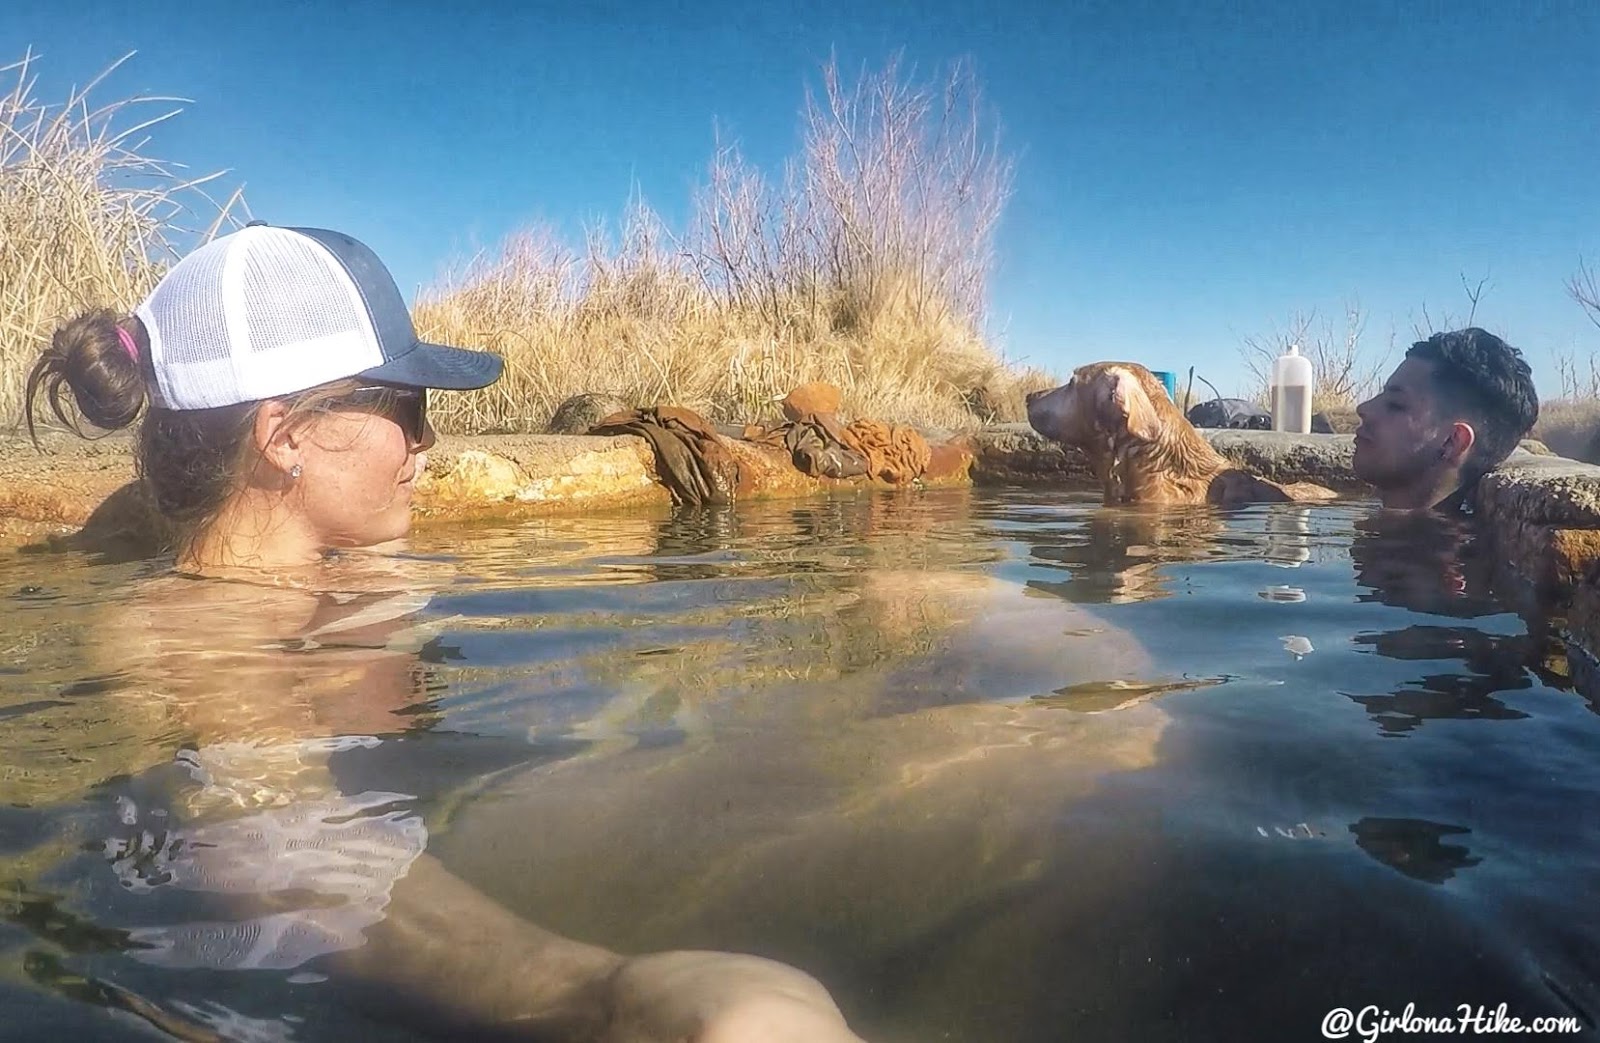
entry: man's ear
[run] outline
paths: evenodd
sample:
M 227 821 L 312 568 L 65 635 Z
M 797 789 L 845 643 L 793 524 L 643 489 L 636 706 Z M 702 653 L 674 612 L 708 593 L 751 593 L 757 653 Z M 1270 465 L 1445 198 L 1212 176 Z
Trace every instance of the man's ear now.
M 1452 424 L 1445 440 L 1441 455 L 1446 462 L 1458 466 L 1464 463 L 1475 445 L 1476 439 L 1475 431 L 1471 425 L 1463 421 L 1457 421 Z
M 257 408 L 252 425 L 252 440 L 259 457 L 275 470 L 286 474 L 301 461 L 300 441 L 295 430 L 295 425 L 289 423 L 289 408 L 282 400 L 269 399 L 262 402 Z
M 1147 394 L 1134 373 L 1122 368 L 1107 369 L 1104 375 L 1105 384 L 1099 406 L 1102 423 L 1113 431 L 1124 430 L 1132 437 L 1147 442 L 1158 441 L 1161 435 L 1160 420 Z

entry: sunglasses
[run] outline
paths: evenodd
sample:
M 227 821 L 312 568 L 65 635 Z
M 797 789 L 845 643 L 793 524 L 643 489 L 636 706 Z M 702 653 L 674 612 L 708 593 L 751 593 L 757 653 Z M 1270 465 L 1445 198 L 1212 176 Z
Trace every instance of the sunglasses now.
M 414 447 L 427 443 L 427 398 L 425 389 L 382 385 L 356 387 L 340 398 L 343 403 L 360 408 L 364 408 L 394 420 L 402 429 Z

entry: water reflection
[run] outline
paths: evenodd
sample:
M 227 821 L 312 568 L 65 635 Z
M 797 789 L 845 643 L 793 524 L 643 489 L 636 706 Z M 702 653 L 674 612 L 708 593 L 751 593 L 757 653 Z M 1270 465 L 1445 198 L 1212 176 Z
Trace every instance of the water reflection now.
M 1311 507 L 1291 504 L 1258 505 L 1229 509 L 1206 506 L 1166 507 L 1106 507 L 1086 504 L 1068 515 L 1073 525 L 1048 531 L 1049 541 L 1032 541 L 1029 557 L 1044 568 L 1068 574 L 1060 580 L 1034 580 L 1031 587 L 1085 604 L 1123 604 L 1167 598 L 1183 590 L 1178 565 L 1262 561 L 1281 569 L 1294 569 L 1344 555 L 1343 540 L 1317 528 Z M 1304 600 L 1300 588 L 1274 581 L 1260 595 L 1269 600 Z
M 360 964 L 373 939 L 428 921 L 431 950 L 461 944 L 474 919 L 421 858 L 437 850 L 440 824 L 468 843 L 444 848 L 463 871 L 534 919 L 635 951 L 696 945 L 759 950 L 827 970 L 839 954 L 813 952 L 803 916 L 772 932 L 771 883 L 806 858 L 823 874 L 814 903 L 787 903 L 824 919 L 863 895 L 859 880 L 838 867 L 861 866 L 892 949 L 985 902 L 1039 858 L 1025 823 L 1048 818 L 1105 773 L 1148 765 L 1162 716 L 1138 709 L 1111 723 L 1024 702 L 1027 697 L 1089 680 L 1144 677 L 1149 665 L 1138 642 L 1058 600 L 1036 600 L 976 568 L 1002 551 L 938 531 L 945 512 L 886 497 L 852 501 L 628 520 L 603 541 L 603 569 L 640 578 L 644 585 L 561 588 L 506 582 L 527 563 L 503 540 L 483 541 L 506 572 L 466 585 L 444 556 L 423 552 L 368 581 L 317 593 L 161 578 L 105 605 L 76 592 L 65 599 L 87 618 L 89 665 L 115 660 L 123 670 L 99 688 L 77 681 L 40 686 L 58 697 L 14 702 L 15 720 L 38 720 L 64 750 L 114 751 L 51 763 L 26 793 L 61 809 L 94 839 L 89 851 L 57 829 L 5 862 L 8 877 L 88 887 L 93 922 L 127 943 L 116 973 L 150 983 L 155 970 L 277 972 L 240 1018 L 282 1006 L 291 975 L 351 962 L 386 975 L 411 968 Z M 434 733 L 516 738 L 521 751 L 502 764 L 469 745 L 458 765 L 419 770 Z M 596 559 L 558 541 L 553 566 L 588 575 Z M 913 893 L 893 882 L 935 863 L 948 868 Z M 994 799 L 1025 777 L 1038 787 L 1008 796 L 1007 825 L 991 813 Z M 37 981 L 74 996 L 66 977 L 38 960 Z M 971 824 L 988 818 L 999 846 L 972 843 Z M 177 1000 L 154 1009 L 161 1019 L 197 1004 Z M 512 888 L 532 866 L 538 892 Z M 44 661 L 27 653 L 20 664 L 37 677 Z M 34 919 L 12 921 L 40 942 Z M 1094 634 L 1057 644 L 1041 635 Z
M 1244 676 L 1205 691 L 1164 693 L 1159 704 L 1173 715 L 1157 764 L 1138 776 L 1120 776 L 1072 819 L 1084 843 L 1130 844 L 1125 831 L 1099 825 L 1110 820 L 1172 834 L 1172 843 L 1137 850 L 1151 887 L 1132 897 L 1098 891 L 1101 916 L 1114 923 L 1098 940 L 1124 957 L 1113 990 L 1138 991 L 1173 1023 L 1140 1022 L 1125 1038 L 1296 1038 L 1315 1033 L 1316 1015 L 1360 992 L 1363 1002 L 1449 1009 L 1461 994 L 1495 996 L 1525 1010 L 1559 1014 L 1600 1010 L 1593 971 L 1600 963 L 1585 911 L 1600 875 L 1600 833 L 1587 822 L 1581 778 L 1593 779 L 1586 755 L 1569 741 L 1574 722 L 1564 675 L 1550 669 L 1551 637 L 1539 617 L 1517 618 L 1495 594 L 1489 560 L 1467 520 L 1387 515 L 1366 508 L 1318 507 L 1305 521 L 1228 511 L 1218 547 L 1195 555 L 1173 545 L 1162 567 L 1130 589 L 1146 596 L 1108 613 L 1167 651 L 1166 666 L 1197 674 L 1236 669 Z M 1111 570 L 1133 565 L 1114 538 L 1110 548 L 1074 548 L 1071 535 L 1034 543 L 1042 570 L 1074 573 L 1036 585 L 1061 597 L 1113 604 L 1076 577 L 1097 550 Z M 1316 652 L 1278 669 L 1264 664 L 1268 645 Z M 1518 722 L 1516 728 L 1419 728 L 1445 719 Z M 1267 567 L 1294 564 L 1293 578 L 1248 563 L 1247 545 Z M 1061 873 L 1061 887 L 1083 887 L 1081 875 Z M 1388 734 L 1408 734 L 1408 744 L 1368 741 Z M 1145 960 L 1163 969 L 1142 979 L 1135 968 Z M 1471 887 L 1422 887 L 1465 877 Z M 1453 954 L 1476 953 L 1471 967 Z
M 1520 720 L 1528 716 L 1494 697 L 1494 693 L 1531 689 L 1535 683 L 1526 670 L 1532 640 L 1526 635 L 1493 635 L 1466 628 L 1417 625 L 1386 633 L 1357 635 L 1355 642 L 1391 659 L 1435 661 L 1454 660 L 1464 663 L 1470 672 L 1440 670 L 1415 679 L 1390 694 L 1350 696 L 1366 709 L 1386 734 L 1406 734 L 1429 720 Z
M 1441 884 L 1455 876 L 1457 872 L 1479 864 L 1482 859 L 1471 856 L 1466 845 L 1444 842 L 1443 838 L 1471 834 L 1469 828 L 1417 819 L 1366 817 L 1350 825 L 1349 830 L 1355 836 L 1357 846 L 1371 857 L 1411 878 L 1432 884 Z
M 1357 521 L 1349 553 L 1354 566 L 1359 600 L 1369 600 L 1426 614 L 1470 618 L 1504 612 L 1492 593 L 1493 563 L 1486 546 L 1468 517 L 1427 512 L 1417 513 L 1375 510 Z
M 1265 524 L 1266 538 L 1264 557 L 1267 562 L 1285 568 L 1299 568 L 1312 558 L 1311 507 L 1292 504 L 1277 505 L 1267 511 Z
M 1097 713 L 1120 709 L 1171 693 L 1198 690 L 1226 683 L 1227 677 L 1206 677 L 1164 682 L 1141 683 L 1116 680 L 1086 682 L 1063 687 L 1048 695 L 1035 697 L 1034 704 L 1071 710 L 1081 713 Z
M 1030 588 L 1082 604 L 1123 604 L 1167 598 L 1174 593 L 1173 579 L 1166 566 L 1177 563 L 1246 559 L 1258 549 L 1228 530 L 1226 515 L 1210 507 L 1153 508 L 1146 507 L 1085 508 L 1072 528 L 1057 535 L 1048 543 L 1034 543 L 1030 548 L 1030 559 L 1046 568 L 1068 574 L 1062 580 L 1029 580 Z
M 1546 659 L 1548 636 L 1543 621 L 1535 619 L 1521 633 L 1496 634 L 1472 626 L 1414 622 L 1393 630 L 1356 634 L 1355 645 L 1395 661 L 1438 662 L 1442 668 L 1408 679 L 1390 693 L 1348 695 L 1365 708 L 1385 735 L 1405 735 L 1430 720 L 1521 720 L 1529 716 L 1495 695 L 1531 689 L 1537 681 L 1562 683 L 1548 674 Z M 1350 551 L 1361 600 L 1377 602 L 1432 617 L 1471 619 L 1506 613 L 1495 597 L 1493 561 L 1469 518 L 1436 514 L 1411 514 L 1378 511 L 1358 521 Z M 1463 663 L 1467 669 L 1442 666 L 1446 663 Z

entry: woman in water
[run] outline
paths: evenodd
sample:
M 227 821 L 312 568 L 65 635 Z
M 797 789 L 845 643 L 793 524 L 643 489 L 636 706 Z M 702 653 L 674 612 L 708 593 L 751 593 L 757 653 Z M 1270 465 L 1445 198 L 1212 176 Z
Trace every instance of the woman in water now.
M 151 582 L 107 639 L 123 671 L 146 685 L 136 708 L 151 723 L 130 759 L 156 749 L 120 796 L 105 855 L 129 899 L 184 891 L 229 897 L 228 916 L 210 918 L 148 923 L 128 930 L 130 955 L 145 965 L 305 975 L 307 966 L 405 998 L 452 1026 L 566 1040 L 854 1041 L 825 988 L 790 966 L 750 956 L 682 950 L 632 958 L 544 931 L 506 911 L 428 856 L 424 820 L 411 795 L 335 783 L 334 756 L 371 751 L 406 729 L 416 694 L 417 656 L 396 653 L 426 596 L 397 590 L 394 560 L 360 552 L 406 535 L 414 483 L 434 438 L 426 412 L 428 389 L 477 389 L 495 382 L 503 365 L 497 356 L 419 342 L 394 281 L 370 249 L 338 232 L 255 225 L 205 245 L 178 263 L 130 318 L 94 311 L 63 325 L 31 372 L 26 395 L 30 432 L 39 395 L 69 427 L 79 415 L 104 431 L 139 424 L 138 474 L 177 551 L 175 572 Z M 172 1029 L 172 1012 L 135 998 L 123 1004 Z

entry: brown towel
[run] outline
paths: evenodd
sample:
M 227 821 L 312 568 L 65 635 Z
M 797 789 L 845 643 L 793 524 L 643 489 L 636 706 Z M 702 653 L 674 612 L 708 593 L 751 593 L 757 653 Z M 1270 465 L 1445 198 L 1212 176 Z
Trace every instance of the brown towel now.
M 662 406 L 621 412 L 606 417 L 589 430 L 596 435 L 634 434 L 644 437 L 653 447 L 659 479 L 668 487 L 674 504 L 691 506 L 732 503 L 739 478 L 738 462 L 721 442 L 712 426 L 696 413 L 685 408 Z
M 913 428 L 889 425 L 879 420 L 857 419 L 846 428 L 846 432 L 861 449 L 867 458 L 869 474 L 873 477 L 897 485 L 909 483 L 925 474 L 931 460 L 931 449 L 925 439 Z
M 810 382 L 796 387 L 780 400 L 787 423 L 772 429 L 746 428 L 745 439 L 788 449 L 795 468 L 814 477 L 849 478 L 865 475 L 898 485 L 908 483 L 924 475 L 931 460 L 931 450 L 921 435 L 912 428 L 894 427 L 879 421 L 859 419 L 844 427 L 835 415 L 842 404 L 842 391 L 827 382 Z

